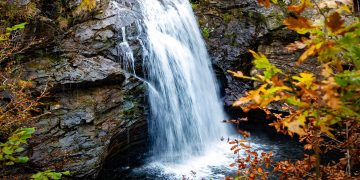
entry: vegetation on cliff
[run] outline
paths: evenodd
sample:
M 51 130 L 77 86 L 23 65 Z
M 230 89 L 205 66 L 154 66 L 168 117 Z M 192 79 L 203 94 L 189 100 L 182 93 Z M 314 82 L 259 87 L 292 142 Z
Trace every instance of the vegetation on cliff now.
M 28 45 L 23 39 L 33 36 L 25 30 L 27 25 L 33 25 L 34 21 L 45 16 L 54 18 L 60 28 L 66 28 L 70 24 L 69 19 L 75 20 L 79 16 L 83 16 L 96 7 L 96 1 L 90 0 L 84 0 L 79 2 L 79 4 L 68 4 L 63 1 L 58 1 L 50 2 L 39 0 L 24 1 L 18 0 L 13 1 L 0 1 L 0 83 L 1 81 L 0 91 L 0 174 L 7 174 L 5 166 L 11 166 L 18 164 L 27 163 L 30 159 L 26 156 L 25 149 L 28 140 L 35 131 L 35 128 L 23 128 L 26 127 L 32 127 L 38 118 L 44 115 L 42 111 L 43 105 L 40 101 L 47 96 L 48 92 L 46 87 L 40 91 L 34 91 L 34 82 L 23 80 L 23 70 L 19 61 L 24 57 L 25 50 L 33 44 L 40 43 L 35 39 L 31 39 Z M 70 171 L 62 172 L 56 172 L 53 170 L 48 170 L 43 172 L 39 172 L 31 176 L 31 179 L 39 180 L 48 179 L 61 179 L 62 175 L 70 175 Z M 54 12 L 49 12 L 47 8 L 51 8 Z
M 277 132 L 299 137 L 300 141 L 304 143 L 304 149 L 311 153 L 304 155 L 304 159 L 293 162 L 287 160 L 278 162 L 273 168 L 274 172 L 280 173 L 280 178 L 285 179 L 359 179 L 358 168 L 360 161 L 359 150 L 360 134 L 359 130 L 360 112 L 360 27 L 359 20 L 351 10 L 351 1 L 318 1 L 302 0 L 297 3 L 292 3 L 287 6 L 289 16 L 284 19 L 284 25 L 289 29 L 295 31 L 302 36 L 301 40 L 290 44 L 287 48 L 292 51 L 303 49 L 303 53 L 299 58 L 297 63 L 301 64 L 305 61 L 315 61 L 314 56 L 321 65 L 321 72 L 301 72 L 293 76 L 286 73 L 270 63 L 264 55 L 250 50 L 254 58 L 254 65 L 261 73 L 251 77 L 241 72 L 228 71 L 236 77 L 248 79 L 258 82 L 258 88 L 249 92 L 233 104 L 233 106 L 240 107 L 246 112 L 252 109 L 262 109 L 269 115 L 275 116 L 276 120 L 269 125 L 275 127 Z M 262 163 L 256 152 L 251 152 L 247 146 L 240 142 L 246 140 L 237 140 L 229 142 L 236 144 L 232 149 L 236 153 L 245 149 L 249 154 L 247 158 L 238 158 L 233 166 L 238 166 L 237 178 L 244 178 L 254 179 L 259 176 L 263 180 L 268 176 L 259 165 Z M 270 104 L 275 102 L 282 103 L 283 113 L 274 113 L 268 108 Z M 342 154 L 332 161 L 324 163 L 322 158 L 332 151 Z M 270 0 L 258 0 L 259 4 L 270 7 Z M 269 155 L 264 153 L 265 160 Z M 271 3 L 277 4 L 276 0 Z M 239 122 L 234 120 L 229 122 Z

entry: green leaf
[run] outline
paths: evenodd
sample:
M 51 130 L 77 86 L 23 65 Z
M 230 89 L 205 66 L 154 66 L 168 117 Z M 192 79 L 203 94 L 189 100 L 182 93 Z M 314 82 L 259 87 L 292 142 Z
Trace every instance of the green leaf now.
M 66 171 L 61 173 L 64 175 L 70 176 L 70 171 Z
M 43 172 L 39 172 L 37 173 L 32 175 L 31 178 L 31 179 L 36 180 L 48 180 L 48 177 L 45 176 Z
M 18 148 L 14 151 L 17 153 L 23 152 L 25 149 L 21 147 Z
M 26 22 L 24 23 L 18 24 L 13 26 L 9 28 L 6 28 L 6 31 L 9 32 L 21 29 L 24 29 L 25 27 L 25 25 L 29 24 Z
M 21 163 L 27 163 L 29 160 L 29 158 L 24 156 L 20 156 L 19 158 L 18 156 L 16 162 Z
M 266 80 L 268 80 L 272 77 L 278 73 L 281 73 L 282 75 L 282 71 L 275 66 L 271 64 L 265 55 L 261 53 L 257 53 L 251 50 L 248 51 L 253 55 L 254 59 L 253 64 L 254 62 L 255 68 L 260 69 L 265 69 L 264 74 Z
M 12 147 L 6 146 L 2 148 L 2 152 L 5 154 L 10 155 L 14 153 L 14 149 L 13 151 Z
M 21 131 L 25 131 L 27 135 L 28 134 L 32 134 L 37 130 L 34 128 L 22 128 Z
M 50 179 L 57 180 L 61 179 L 62 175 L 62 173 L 54 172 L 49 172 L 51 173 L 47 173 L 47 175 Z
M 10 166 L 16 164 L 12 161 L 7 162 L 5 164 L 6 166 Z
M 294 96 L 291 97 L 286 99 L 286 102 L 292 105 L 296 106 L 300 106 L 301 104 L 300 100 L 295 98 Z

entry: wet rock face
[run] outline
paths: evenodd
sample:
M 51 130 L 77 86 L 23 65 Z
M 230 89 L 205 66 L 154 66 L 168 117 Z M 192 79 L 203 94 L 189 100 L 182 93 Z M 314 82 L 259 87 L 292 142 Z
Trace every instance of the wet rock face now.
M 238 79 L 233 78 L 227 71 L 228 70 L 249 72 L 252 66 L 250 62 L 251 57 L 246 50 L 256 48 L 262 36 L 267 33 L 267 29 L 265 20 L 259 10 L 260 10 L 255 1 L 251 1 L 235 0 L 231 1 L 221 0 L 214 0 L 207 3 L 200 3 L 194 10 L 198 18 L 199 23 L 205 37 L 209 53 L 215 66 L 219 67 L 226 76 L 224 101 L 227 106 L 231 105 L 233 101 L 240 97 L 246 89 L 251 88 L 248 84 Z M 208 34 L 207 38 L 205 34 Z
M 31 48 L 31 58 L 24 63 L 24 78 L 37 84 L 35 91 L 40 91 L 46 88 L 50 94 L 45 101 L 46 107 L 45 114 L 40 117 L 36 124 L 37 131 L 30 141 L 28 155 L 33 166 L 44 170 L 53 169 L 60 171 L 69 170 L 74 178 L 96 178 L 106 159 L 127 151 L 137 144 L 146 142 L 147 133 L 146 120 L 144 110 L 144 84 L 137 79 L 127 76 L 121 62 L 126 61 L 123 50 L 117 47 L 119 43 L 126 40 L 130 49 L 134 50 L 135 61 L 141 61 L 140 45 L 136 38 L 139 34 L 135 25 L 140 16 L 137 12 L 138 5 L 135 0 L 110 1 L 108 5 L 100 4 L 103 9 L 99 9 L 94 18 L 68 28 L 65 32 L 56 34 L 45 43 Z M 50 19 L 44 18 L 43 24 L 47 24 L 53 28 L 58 28 Z M 141 62 L 134 68 L 141 72 Z M 45 28 L 39 31 L 46 32 Z
M 264 54 L 268 58 L 270 62 L 283 71 L 292 75 L 297 74 L 301 72 L 311 72 L 315 74 L 319 74 L 320 70 L 320 65 L 315 59 L 311 58 L 304 62 L 299 65 L 297 63 L 298 58 L 302 55 L 303 51 L 304 50 L 290 51 L 287 48 L 288 45 L 296 41 L 301 39 L 300 35 L 293 31 L 288 30 L 284 29 L 279 29 L 281 30 L 274 31 L 270 33 L 264 38 L 262 40 L 258 48 L 258 51 Z
M 270 62 L 285 72 L 291 74 L 295 74 L 299 72 L 306 71 L 315 73 L 319 72 L 317 63 L 311 60 L 307 61 L 299 66 L 295 63 L 303 51 L 290 52 L 286 46 L 295 41 L 300 39 L 299 35 L 292 31 L 284 29 L 282 22 L 283 18 L 286 16 L 280 7 L 274 6 L 268 9 L 260 7 L 256 4 L 256 1 L 246 0 L 234 0 L 230 1 L 224 0 L 213 0 L 206 3 L 202 1 L 198 1 L 199 5 L 193 6 L 195 12 L 205 40 L 207 44 L 208 50 L 216 70 L 221 71 L 216 74 L 222 74 L 226 77 L 222 79 L 224 95 L 224 103 L 228 108 L 230 115 L 238 116 L 242 113 L 240 109 L 233 109 L 231 106 L 234 101 L 243 96 L 245 91 L 254 88 L 253 84 L 242 79 L 234 78 L 226 70 L 241 71 L 248 75 L 255 75 L 257 71 L 252 70 L 253 66 L 251 63 L 252 56 L 248 53 L 248 49 L 260 52 L 266 55 Z M 281 104 L 274 104 L 269 108 L 277 111 L 281 111 Z
M 143 111 L 143 92 L 144 88 L 142 83 L 132 80 L 127 82 L 114 81 L 108 84 L 97 85 L 93 87 L 88 83 L 88 87 L 79 88 L 75 87 L 70 90 L 60 91 L 52 94 L 52 103 L 49 108 L 49 114 L 42 117 L 36 126 L 38 130 L 31 142 L 32 153 L 30 157 L 32 163 L 37 166 L 54 169 L 69 170 L 77 177 L 95 178 L 100 170 L 107 156 L 111 156 L 127 150 L 131 145 L 144 142 L 146 138 L 146 123 Z M 113 139 L 123 139 L 121 146 L 114 147 L 114 145 L 110 145 Z M 140 126 L 141 130 L 133 128 Z M 127 137 L 132 137 L 129 141 Z

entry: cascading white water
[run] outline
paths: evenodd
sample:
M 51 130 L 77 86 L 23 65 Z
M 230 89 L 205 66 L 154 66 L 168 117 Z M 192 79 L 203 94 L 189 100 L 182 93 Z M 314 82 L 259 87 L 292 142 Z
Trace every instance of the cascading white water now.
M 220 141 L 221 137 L 227 135 L 227 130 L 224 124 L 221 122 L 225 117 L 218 95 L 216 82 L 205 46 L 190 4 L 188 0 L 143 0 L 139 2 L 144 19 L 144 29 L 146 34 L 144 42 L 144 47 L 147 52 L 144 56 L 144 65 L 146 69 L 147 79 L 152 88 L 149 88 L 149 100 L 151 109 L 149 123 L 149 130 L 152 148 L 152 154 L 155 159 L 165 162 L 180 162 L 188 159 L 192 157 L 201 155 L 206 149 L 211 148 L 213 142 Z

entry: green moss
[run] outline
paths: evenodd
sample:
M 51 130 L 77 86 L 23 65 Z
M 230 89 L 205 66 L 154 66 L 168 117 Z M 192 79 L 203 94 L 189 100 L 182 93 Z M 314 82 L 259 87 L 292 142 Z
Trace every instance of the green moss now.
M 205 26 L 202 30 L 202 34 L 204 38 L 208 39 L 210 36 L 210 29 L 206 27 Z
M 226 37 L 224 38 L 228 38 L 230 42 L 230 45 L 233 46 L 238 47 L 239 45 L 238 41 L 237 43 L 236 41 L 236 37 L 237 37 L 236 33 L 229 33 L 231 34 L 227 34 L 223 35 Z
M 204 26 L 206 23 L 206 19 L 203 17 L 199 17 L 198 19 L 198 23 L 200 26 Z
M 265 21 L 266 19 L 266 17 L 261 13 L 253 11 L 249 11 L 247 15 L 249 18 L 259 21 Z
M 228 23 L 229 22 L 234 18 L 232 14 L 228 13 L 224 13 L 226 14 L 223 14 L 223 20 Z
M 192 9 L 195 10 L 199 8 L 199 4 L 197 3 L 192 3 L 191 6 L 192 4 Z

